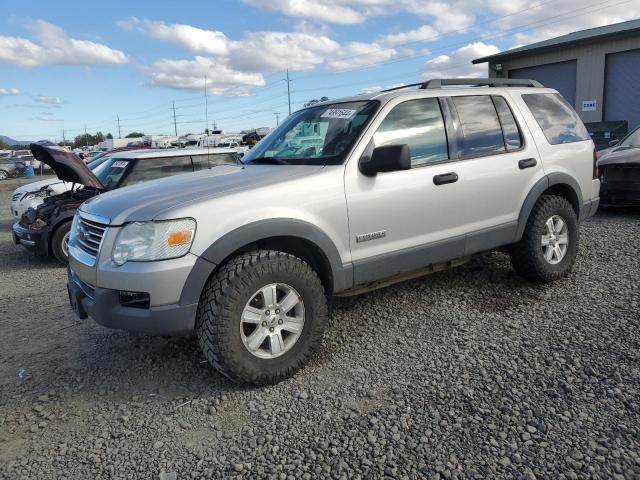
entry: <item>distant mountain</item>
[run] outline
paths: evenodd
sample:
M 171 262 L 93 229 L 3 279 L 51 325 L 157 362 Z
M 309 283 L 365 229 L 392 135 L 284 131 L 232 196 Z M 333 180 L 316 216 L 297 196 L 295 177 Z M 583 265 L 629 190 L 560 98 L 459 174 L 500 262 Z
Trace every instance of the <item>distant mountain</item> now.
M 16 140 L 10 137 L 0 135 L 0 141 L 1 141 L 11 146 L 18 145 L 28 145 L 31 143 L 35 143 L 34 141 L 28 140 Z

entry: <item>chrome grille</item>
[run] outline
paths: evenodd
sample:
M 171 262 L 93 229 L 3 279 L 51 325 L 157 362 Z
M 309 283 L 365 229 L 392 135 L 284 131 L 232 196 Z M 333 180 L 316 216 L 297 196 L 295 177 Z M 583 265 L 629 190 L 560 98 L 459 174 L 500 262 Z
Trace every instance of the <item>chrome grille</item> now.
M 626 167 L 620 166 L 604 166 L 602 174 L 604 182 L 630 182 L 628 183 L 640 182 L 640 168 L 633 166 Z
M 12 197 L 12 201 L 19 201 L 20 199 L 23 195 L 23 193 L 14 193 Z
M 99 249 L 107 226 L 97 222 L 89 220 L 80 216 L 78 219 L 78 223 L 76 229 L 75 241 L 77 242 L 77 246 L 86 253 L 95 259 L 98 255 Z

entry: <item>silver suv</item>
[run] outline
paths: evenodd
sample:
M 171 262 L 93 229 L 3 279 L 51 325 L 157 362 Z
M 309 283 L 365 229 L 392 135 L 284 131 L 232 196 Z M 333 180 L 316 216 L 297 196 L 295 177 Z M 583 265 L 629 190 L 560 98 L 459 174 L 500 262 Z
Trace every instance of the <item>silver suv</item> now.
M 596 211 L 599 199 L 599 181 L 595 175 L 594 145 L 578 116 L 557 92 L 532 81 L 491 79 L 435 80 L 398 89 L 317 104 L 294 113 L 245 156 L 242 165 L 228 165 L 115 190 L 86 201 L 75 217 L 70 239 L 69 297 L 80 318 L 90 316 L 105 327 L 161 334 L 195 333 L 208 361 L 234 381 L 261 384 L 278 381 L 299 369 L 320 343 L 327 320 L 327 296 L 358 293 L 460 263 L 473 255 L 501 247 L 510 253 L 515 271 L 534 282 L 551 282 L 567 275 L 575 261 L 579 243 L 579 222 Z

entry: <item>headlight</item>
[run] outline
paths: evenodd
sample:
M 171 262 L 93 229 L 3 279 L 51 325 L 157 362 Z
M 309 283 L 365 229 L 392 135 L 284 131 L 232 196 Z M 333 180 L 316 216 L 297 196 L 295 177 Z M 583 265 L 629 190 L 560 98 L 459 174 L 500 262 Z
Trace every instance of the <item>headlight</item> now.
M 111 258 L 115 264 L 119 266 L 129 261 L 148 261 L 161 260 L 180 257 L 186 254 L 189 250 L 193 241 L 196 227 L 196 222 L 192 219 L 180 219 L 176 220 L 151 222 L 136 222 L 125 225 L 117 235 Z

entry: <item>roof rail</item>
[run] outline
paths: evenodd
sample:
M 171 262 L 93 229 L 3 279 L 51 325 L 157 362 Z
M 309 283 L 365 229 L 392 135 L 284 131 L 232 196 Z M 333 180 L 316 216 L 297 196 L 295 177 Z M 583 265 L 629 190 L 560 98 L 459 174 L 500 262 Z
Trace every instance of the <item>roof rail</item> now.
M 464 85 L 477 86 L 500 87 L 512 86 L 531 87 L 541 88 L 544 86 L 536 80 L 524 79 L 490 78 L 456 78 L 454 79 L 433 79 L 425 82 L 421 85 L 420 89 L 437 89 L 446 86 Z
M 418 86 L 422 86 L 425 82 L 419 82 L 421 83 L 416 83 L 398 86 L 385 89 L 380 91 L 380 93 L 384 93 L 399 90 L 401 89 L 414 87 Z

